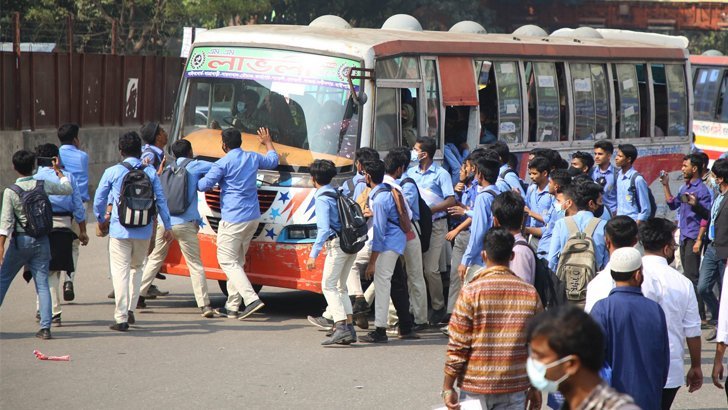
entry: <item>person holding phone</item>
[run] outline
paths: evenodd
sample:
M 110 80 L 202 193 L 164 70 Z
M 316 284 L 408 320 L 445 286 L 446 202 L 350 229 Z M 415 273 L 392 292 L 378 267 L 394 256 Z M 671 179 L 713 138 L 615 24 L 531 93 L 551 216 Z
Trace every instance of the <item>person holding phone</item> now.
M 660 177 L 668 207 L 672 210 L 679 210 L 678 227 L 680 231 L 680 257 L 683 268 L 684 274 L 692 282 L 698 298 L 698 303 L 701 319 L 706 320 L 705 310 L 700 296 L 697 290 L 699 279 L 699 272 L 703 240 L 708 224 L 707 220 L 699 216 L 688 202 L 688 194 L 694 195 L 703 207 L 709 210 L 712 202 L 709 188 L 703 182 L 701 177 L 704 164 L 700 156 L 696 154 L 690 154 L 683 157 L 682 172 L 685 183 L 681 186 L 677 196 L 673 196 L 669 184 L 669 175 L 663 172 Z

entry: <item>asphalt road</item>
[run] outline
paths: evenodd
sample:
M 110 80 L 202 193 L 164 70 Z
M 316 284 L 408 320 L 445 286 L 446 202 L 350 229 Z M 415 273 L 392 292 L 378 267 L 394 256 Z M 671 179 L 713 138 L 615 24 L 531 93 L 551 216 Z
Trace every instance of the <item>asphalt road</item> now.
M 423 333 L 419 341 L 390 340 L 386 345 L 357 344 L 350 347 L 320 347 L 325 335 L 308 324 L 306 315 L 320 313 L 324 306 L 323 297 L 311 293 L 264 288 L 261 295 L 267 306 L 261 313 L 244 322 L 223 318 L 203 319 L 195 305 L 188 279 L 172 276 L 157 283 L 160 288 L 171 291 L 170 296 L 148 302 L 148 308 L 136 311 L 137 323 L 125 334 L 107 329 L 113 320 L 113 301 L 105 297 L 112 287 L 107 275 L 106 241 L 93 237 L 91 244 L 82 250 L 76 284 L 76 300 L 63 306 L 63 326 L 52 328 L 54 340 L 44 341 L 32 337 L 39 327 L 35 321 L 35 295 L 33 286 L 16 277 L 0 311 L 0 409 L 176 408 L 181 409 L 218 408 L 269 409 L 273 408 L 360 409 L 383 408 L 430 409 L 439 402 L 446 338 L 435 331 Z M 725 396 L 709 380 L 714 344 L 705 343 L 703 347 L 704 388 L 692 395 L 681 388 L 673 409 L 725 409 Z M 40 361 L 32 354 L 35 348 L 48 355 L 71 355 L 71 362 Z M 215 281 L 208 281 L 213 306 L 223 306 L 224 299 Z

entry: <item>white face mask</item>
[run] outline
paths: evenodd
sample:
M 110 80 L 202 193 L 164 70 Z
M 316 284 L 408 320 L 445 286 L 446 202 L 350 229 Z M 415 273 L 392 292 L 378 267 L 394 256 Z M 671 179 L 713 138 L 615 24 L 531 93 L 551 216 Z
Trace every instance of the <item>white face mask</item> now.
M 529 379 L 532 385 L 539 390 L 546 393 L 553 393 L 557 391 L 560 383 L 567 379 L 570 375 L 564 374 L 559 380 L 553 381 L 546 378 L 546 373 L 548 369 L 570 360 L 573 355 L 570 355 L 548 364 L 542 363 L 529 357 L 526 366 Z
M 411 149 L 411 162 L 418 163 L 419 163 L 420 159 L 419 156 L 419 152 L 413 149 L 412 151 Z

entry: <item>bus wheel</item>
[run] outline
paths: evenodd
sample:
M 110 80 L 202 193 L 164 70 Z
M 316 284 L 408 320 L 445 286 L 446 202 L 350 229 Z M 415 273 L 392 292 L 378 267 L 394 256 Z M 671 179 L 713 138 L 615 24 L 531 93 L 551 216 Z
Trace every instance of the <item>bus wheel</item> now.
M 227 285 L 227 281 L 225 280 L 218 280 L 218 282 L 220 289 L 225 296 L 228 296 Z M 262 285 L 256 284 L 252 284 L 253 289 L 256 293 L 260 293 L 261 289 L 262 289 Z

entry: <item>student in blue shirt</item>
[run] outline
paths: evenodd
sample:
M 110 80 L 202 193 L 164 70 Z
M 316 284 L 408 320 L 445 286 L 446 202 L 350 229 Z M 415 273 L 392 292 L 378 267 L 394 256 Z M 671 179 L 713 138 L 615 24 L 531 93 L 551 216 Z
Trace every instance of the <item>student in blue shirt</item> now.
M 337 193 L 330 183 L 337 173 L 335 164 L 328 160 L 315 160 L 310 167 L 310 174 L 316 191 L 314 195 L 317 232 L 316 240 L 313 245 L 306 264 L 308 270 L 314 270 L 316 260 L 326 243 L 327 248 L 321 281 L 323 294 L 327 302 L 327 310 L 331 313 L 334 323 L 334 333 L 320 344 L 324 345 L 341 344 L 347 345 L 357 341 L 356 332 L 353 326 L 353 311 L 346 284 L 349 274 L 356 258 L 356 254 L 349 254 L 342 251 L 338 235 L 342 228 L 335 197 Z
M 592 219 L 597 219 L 598 223 L 592 237 L 594 243 L 596 266 L 597 271 L 602 269 L 608 261 L 604 232 L 606 221 L 595 217 L 589 209 L 590 204 L 596 203 L 600 194 L 601 188 L 594 184 L 589 185 L 573 183 L 568 187 L 564 188 L 560 194 L 557 194 L 557 201 L 562 204 L 570 200 L 573 205 L 576 209 L 576 213 L 572 215 L 567 211 L 566 217 L 556 222 L 553 231 L 548 256 L 549 266 L 551 270 L 556 271 L 559 263 L 559 258 L 564 247 L 569 238 L 569 233 L 565 219 L 572 218 L 576 224 L 580 232 L 584 232 L 587 226 Z
M 498 141 L 487 147 L 498 153 L 500 160 L 500 166 L 498 178 L 496 185 L 500 192 L 516 190 L 523 197 L 525 197 L 525 193 L 519 177 L 516 171 L 511 169 L 508 164 L 510 152 L 508 145 L 502 141 Z
M 609 140 L 604 139 L 595 142 L 593 151 L 594 157 L 594 164 L 596 165 L 591 172 L 592 179 L 603 187 L 603 200 L 605 205 L 609 208 L 611 215 L 615 215 L 617 211 L 617 189 L 616 185 L 618 169 L 611 164 L 611 158 L 614 150 L 613 145 Z
M 448 231 L 447 220 L 447 209 L 455 204 L 455 197 L 451 177 L 448 172 L 434 162 L 434 156 L 437 148 L 436 141 L 429 137 L 419 137 L 411 153 L 411 160 L 416 164 L 408 170 L 405 176 L 413 179 L 417 185 L 420 193 L 432 212 L 433 219 L 429 250 L 423 256 L 423 267 L 433 311 L 430 318 L 431 324 L 437 325 L 444 317 L 446 313 L 442 281 L 439 269 L 439 263 L 441 252 L 445 242 L 445 237 Z
M 141 128 L 140 134 L 144 144 L 142 148 L 142 154 L 141 159 L 144 163 L 153 167 L 158 173 L 162 170 L 165 160 L 164 148 L 168 141 L 168 134 L 157 121 L 150 121 Z
M 539 241 L 542 234 L 542 230 L 546 222 L 546 216 L 553 206 L 554 197 L 549 193 L 549 182 L 550 164 L 549 160 L 543 157 L 535 157 L 528 164 L 529 177 L 533 183 L 528 187 L 525 199 L 526 207 L 525 211 L 528 216 L 525 231 L 530 237 L 529 243 L 537 249 Z
M 121 163 L 106 169 L 102 176 L 94 200 L 94 212 L 102 231 L 109 230 L 109 248 L 110 266 L 115 298 L 115 324 L 110 326 L 111 330 L 126 331 L 129 327 L 129 323 L 134 324 L 135 320 L 133 309 L 138 303 L 144 258 L 146 257 L 152 232 L 152 223 L 142 227 L 125 227 L 120 222 L 118 211 L 123 180 L 129 170 Z M 162 187 L 155 171 L 151 168 L 144 165 L 140 159 L 141 153 L 141 139 L 136 132 L 129 132 L 119 137 L 119 149 L 124 162 L 137 169 L 143 169 L 152 182 L 157 210 L 165 230 L 162 237 L 167 241 L 173 240 L 170 217 Z M 107 205 L 111 198 L 113 207 L 110 216 L 107 212 Z
M 366 162 L 380 159 L 379 152 L 369 147 L 362 147 L 356 150 L 355 155 L 354 165 L 356 173 L 352 178 L 346 181 L 341 187 L 341 191 L 344 195 L 356 200 L 366 187 L 363 174 L 364 172 L 364 163 Z
M 80 149 L 79 130 L 79 125 L 68 123 L 61 126 L 58 130 L 58 137 L 60 141 L 59 156 L 62 165 L 67 172 L 72 175 L 77 185 L 80 196 L 85 208 L 90 199 L 88 187 L 89 172 L 88 167 L 88 154 Z M 77 269 L 66 277 L 64 285 L 64 300 L 71 301 L 75 298 L 73 283 Z M 73 243 L 72 252 L 73 263 L 76 268 L 78 264 L 79 248 L 80 242 L 76 239 Z M 79 225 L 74 218 L 71 229 L 80 237 L 81 231 Z
M 74 192 L 70 195 L 49 195 L 54 218 L 53 226 L 54 230 L 49 236 L 52 256 L 48 279 L 52 306 L 52 325 L 61 326 L 61 308 L 59 290 L 61 271 L 65 271 L 68 277 L 76 270 L 72 249 L 74 242 L 79 241 L 81 245 L 86 246 L 89 240 L 86 229 L 86 213 L 77 184 L 72 174 L 66 174 Z M 48 143 L 37 146 L 36 151 L 39 167 L 33 179 L 59 184 L 60 180 L 52 166 L 50 159 L 59 157 L 59 149 L 56 145 Z M 74 223 L 79 227 L 78 231 L 72 231 Z M 78 239 L 73 239 L 77 235 Z
M 406 242 L 406 236 L 400 227 L 398 211 L 392 195 L 390 191 L 392 188 L 383 183 L 385 171 L 385 167 L 383 161 L 370 161 L 365 164 L 365 176 L 367 184 L 371 189 L 369 196 L 369 206 L 371 213 L 373 234 L 370 260 L 365 273 L 366 278 L 374 281 L 375 291 L 375 330 L 360 338 L 360 341 L 370 343 L 385 343 L 388 339 L 386 334 L 387 320 L 392 283 L 391 283 L 397 261 L 400 255 L 404 254 Z M 402 329 L 400 323 L 400 332 L 408 332 L 412 329 Z
M 633 174 L 638 172 L 632 167 L 638 156 L 638 150 L 631 144 L 620 144 L 617 149 L 617 154 L 615 158 L 615 164 L 620 169 L 617 179 L 617 215 L 625 215 L 630 217 L 636 221 L 638 225 L 649 218 L 651 212 L 651 208 L 648 193 L 649 188 L 647 183 L 641 175 L 638 175 L 635 180 L 635 190 L 631 190 L 631 179 Z
M 482 246 L 485 235 L 492 225 L 492 216 L 491 207 L 495 198 L 499 193 L 498 188 L 494 185 L 498 177 L 499 163 L 488 156 L 484 156 L 476 160 L 477 171 L 475 176 L 478 180 L 479 192 L 475 200 L 471 226 L 471 235 L 460 264 L 458 268 L 458 274 L 463 284 L 469 282 L 469 278 L 466 275 L 470 276 L 472 273 L 485 266 L 482 257 Z
M 176 159 L 176 166 L 185 168 L 187 175 L 187 196 L 190 200 L 189 205 L 184 212 L 170 217 L 173 237 L 177 240 L 189 271 L 189 275 L 195 299 L 203 317 L 212 318 L 214 313 L 210 303 L 205 272 L 201 259 L 199 239 L 197 235 L 202 222 L 198 209 L 197 182 L 212 168 L 212 163 L 204 160 L 195 160 L 192 146 L 189 141 L 183 139 L 175 142 L 171 147 L 172 153 Z M 140 290 L 140 299 L 146 297 L 151 286 L 152 282 L 167 256 L 171 242 L 164 241 L 162 229 L 157 229 L 154 248 L 148 257 L 144 267 Z
M 610 291 L 609 297 L 596 302 L 590 314 L 601 327 L 605 335 L 606 343 L 606 362 L 612 369 L 611 385 L 619 392 L 629 394 L 642 410 L 660 410 L 663 390 L 668 378 L 670 359 L 668 332 L 665 315 L 660 305 L 644 296 L 641 289 L 644 279 L 641 254 L 636 248 L 627 247 L 614 250 L 610 264 L 610 271 L 616 287 Z
M 260 128 L 257 135 L 258 141 L 266 147 L 267 155 L 241 150 L 242 136 L 236 128 L 228 128 L 222 132 L 222 150 L 227 154 L 214 163 L 209 172 L 198 183 L 198 190 L 204 192 L 211 190 L 218 183 L 220 187 L 221 219 L 217 236 L 217 256 L 220 266 L 227 277 L 228 297 L 224 312 L 218 311 L 221 315 L 242 320 L 261 309 L 264 305 L 254 290 L 241 265 L 258 224 L 257 220 L 260 216 L 257 187 L 257 173 L 259 169 L 274 169 L 278 166 L 279 158 L 271 139 L 268 129 Z M 240 313 L 239 309 L 242 301 L 246 308 Z
M 565 216 L 565 209 L 562 209 L 562 204 L 557 201 L 557 194 L 562 192 L 562 189 L 571 184 L 571 178 L 566 170 L 560 169 L 550 171 L 548 187 L 549 193 L 554 199 L 551 207 L 544 215 L 544 221 L 545 225 L 541 228 L 526 228 L 526 233 L 532 233 L 541 234 L 537 250 L 537 256 L 541 259 L 547 259 L 554 226 L 557 221 Z

